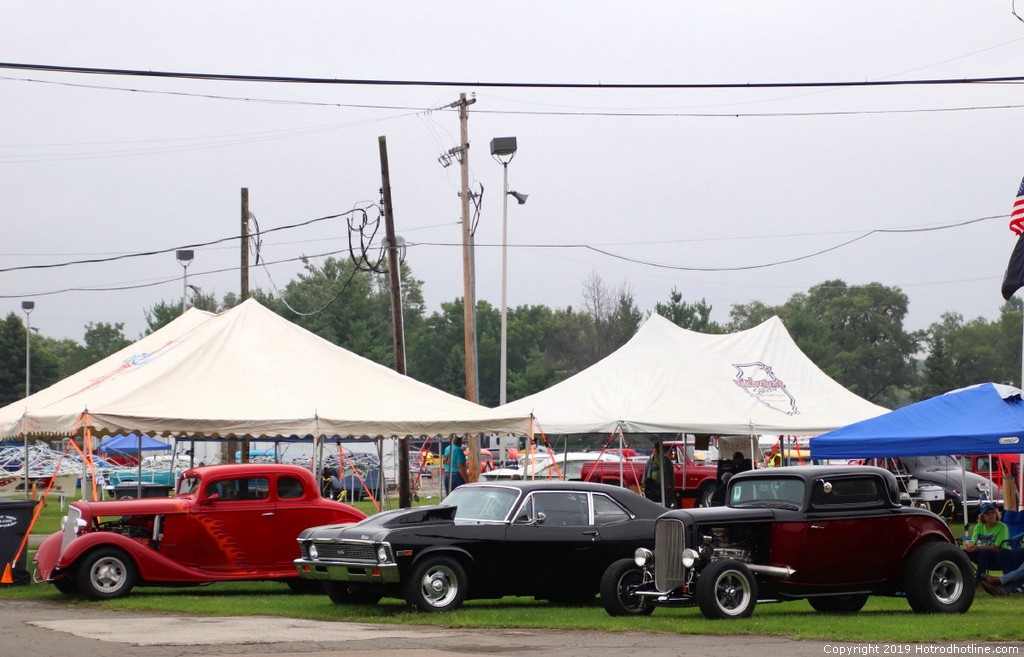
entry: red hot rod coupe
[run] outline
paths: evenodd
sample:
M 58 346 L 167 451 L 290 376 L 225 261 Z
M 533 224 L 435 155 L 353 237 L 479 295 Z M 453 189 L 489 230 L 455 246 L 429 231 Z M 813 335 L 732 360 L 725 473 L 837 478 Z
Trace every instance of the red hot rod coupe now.
M 37 579 L 51 583 L 63 593 L 79 593 L 94 600 L 125 596 L 136 586 L 201 585 L 216 581 L 279 580 L 300 588 L 293 561 L 300 556 L 295 538 L 305 528 L 332 523 L 352 523 L 367 517 L 362 512 L 346 504 L 322 498 L 313 474 L 298 466 L 277 464 L 239 464 L 190 468 L 181 475 L 174 497 L 71 503 L 61 531 L 47 537 L 39 547 L 34 560 Z

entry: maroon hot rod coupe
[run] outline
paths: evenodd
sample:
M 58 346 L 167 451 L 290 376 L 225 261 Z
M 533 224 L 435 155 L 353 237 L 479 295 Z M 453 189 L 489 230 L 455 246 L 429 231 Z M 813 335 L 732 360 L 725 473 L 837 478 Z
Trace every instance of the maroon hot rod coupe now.
M 945 521 L 929 511 L 901 506 L 895 477 L 887 470 L 866 466 L 798 466 L 760 469 L 737 474 L 728 482 L 725 507 L 669 511 L 656 521 L 654 552 L 641 546 L 633 558 L 617 561 L 606 570 L 601 582 L 601 600 L 610 615 L 645 615 L 658 606 L 697 606 L 706 617 L 716 619 L 749 617 L 758 603 L 806 599 L 817 612 L 856 613 L 872 595 L 905 597 L 914 613 L 963 613 L 971 607 L 975 592 L 975 573 L 965 553 L 957 546 Z

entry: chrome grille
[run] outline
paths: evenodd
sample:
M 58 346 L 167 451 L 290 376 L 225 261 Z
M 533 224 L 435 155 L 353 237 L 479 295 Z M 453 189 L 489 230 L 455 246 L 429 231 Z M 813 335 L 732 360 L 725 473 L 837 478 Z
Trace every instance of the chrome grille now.
M 376 549 L 372 543 L 323 542 L 315 542 L 318 553 L 317 561 L 347 561 L 377 563 Z M 303 558 L 309 559 L 308 543 L 302 542 L 301 547 Z
M 66 549 L 71 542 L 76 538 L 79 528 L 79 522 L 81 518 L 81 511 L 76 507 L 70 506 L 64 520 L 64 524 L 62 530 L 62 541 L 61 550 Z
M 681 560 L 681 553 L 685 547 L 684 524 L 676 519 L 667 518 L 658 520 L 656 524 L 655 541 L 655 585 L 659 591 L 667 592 L 678 588 L 684 584 L 686 572 Z

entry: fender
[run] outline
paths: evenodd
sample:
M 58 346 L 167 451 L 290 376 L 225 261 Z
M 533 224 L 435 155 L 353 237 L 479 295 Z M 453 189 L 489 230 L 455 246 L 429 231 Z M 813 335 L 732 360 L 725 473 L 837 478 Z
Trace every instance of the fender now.
M 94 549 L 100 547 L 116 547 L 124 551 L 134 562 L 138 570 L 140 579 L 147 582 L 194 582 L 208 579 L 209 575 L 200 570 L 183 566 L 133 539 L 113 532 L 92 532 L 75 538 L 60 555 L 52 569 L 46 570 L 44 564 L 40 561 L 40 575 L 47 580 L 52 580 L 57 571 L 70 571 L 82 557 Z M 44 542 L 51 541 L 57 536 L 57 546 L 59 550 L 61 533 L 50 535 Z

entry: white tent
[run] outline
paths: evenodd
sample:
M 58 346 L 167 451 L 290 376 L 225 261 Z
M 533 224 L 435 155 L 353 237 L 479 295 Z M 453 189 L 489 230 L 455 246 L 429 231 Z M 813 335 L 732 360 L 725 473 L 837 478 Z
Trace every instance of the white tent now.
M 280 317 L 251 299 L 217 315 L 193 310 L 131 346 L 42 391 L 0 409 L 0 435 L 70 434 L 81 424 L 89 424 L 95 433 L 139 433 L 216 438 L 267 438 L 299 435 L 377 437 L 460 434 L 482 432 L 529 432 L 530 414 L 511 415 L 505 410 L 489 409 L 433 388 L 341 348 Z
M 627 433 L 792 434 L 818 434 L 889 411 L 854 395 L 830 378 L 800 351 L 777 316 L 749 330 L 727 335 L 702 334 L 680 328 L 660 315 L 653 315 L 624 346 L 594 365 L 548 389 L 500 407 L 507 415 L 533 414 L 542 430 L 549 433 L 611 433 L 617 429 Z

